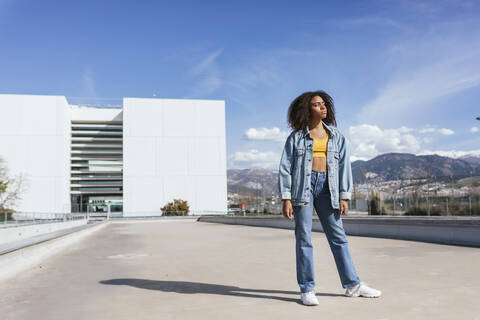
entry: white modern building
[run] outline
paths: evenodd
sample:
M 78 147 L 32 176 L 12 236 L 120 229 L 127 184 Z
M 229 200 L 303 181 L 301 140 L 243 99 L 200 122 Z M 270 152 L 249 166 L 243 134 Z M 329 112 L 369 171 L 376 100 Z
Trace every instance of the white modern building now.
M 69 104 L 65 96 L 23 95 L 1 94 L 0 99 L 0 156 L 5 160 L 11 175 L 23 174 L 25 178 L 25 189 L 15 209 L 20 212 L 92 212 L 107 211 L 125 216 L 161 216 L 161 207 L 175 199 L 187 200 L 191 214 L 225 214 L 227 210 L 226 146 L 225 131 L 225 102 L 217 100 L 151 99 L 139 98 L 123 98 L 123 108 L 97 108 Z

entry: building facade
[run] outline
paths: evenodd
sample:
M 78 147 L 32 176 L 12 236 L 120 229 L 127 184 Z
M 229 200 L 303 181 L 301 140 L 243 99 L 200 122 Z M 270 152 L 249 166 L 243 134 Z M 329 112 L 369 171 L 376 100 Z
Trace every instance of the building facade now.
M 64 96 L 15 95 L 0 94 L 0 155 L 5 161 L 12 176 L 19 174 L 24 176 L 25 188 L 15 209 L 20 212 L 108 212 L 113 215 L 130 216 L 158 216 L 162 214 L 161 207 L 175 199 L 186 200 L 190 208 L 190 214 L 223 214 L 227 212 L 226 147 L 225 130 L 225 101 L 208 100 L 124 98 L 122 108 L 96 108 L 69 104 Z

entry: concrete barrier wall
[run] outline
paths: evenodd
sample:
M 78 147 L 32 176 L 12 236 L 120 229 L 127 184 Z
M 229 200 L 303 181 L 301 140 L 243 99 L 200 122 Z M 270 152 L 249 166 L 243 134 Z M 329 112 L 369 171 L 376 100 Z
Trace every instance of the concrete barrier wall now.
M 0 247 L 0 282 L 11 277 L 20 272 L 26 272 L 35 265 L 41 263 L 41 261 L 57 253 L 63 249 L 87 237 L 93 233 L 105 227 L 109 222 L 97 222 L 99 223 L 80 226 L 54 232 L 50 234 L 37 236 L 31 239 L 26 239 L 15 242 L 11 245 L 7 244 Z
M 80 219 L 78 220 L 74 220 L 62 222 L 43 223 L 37 224 L 13 226 L 4 227 L 0 228 L 0 245 L 36 236 L 70 228 L 78 226 L 87 224 L 87 219 Z
M 388 238 L 419 241 L 455 245 L 460 245 L 480 247 L 480 217 L 371 217 L 347 217 L 342 217 L 345 232 L 349 235 Z M 197 221 L 205 222 L 244 225 L 262 227 L 268 227 L 288 229 L 294 229 L 294 222 L 281 217 L 235 217 L 227 216 L 215 217 L 210 216 L 206 217 L 200 217 Z M 324 232 L 318 218 L 313 218 L 312 230 L 318 232 Z

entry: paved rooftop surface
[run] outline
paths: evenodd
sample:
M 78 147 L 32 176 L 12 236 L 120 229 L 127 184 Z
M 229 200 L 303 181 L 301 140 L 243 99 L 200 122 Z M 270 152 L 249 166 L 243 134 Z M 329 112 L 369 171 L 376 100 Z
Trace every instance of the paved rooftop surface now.
M 349 236 L 350 249 L 361 280 L 383 291 L 382 297 L 374 299 L 345 297 L 328 244 L 323 233 L 312 233 L 315 252 L 315 275 L 320 306 L 306 307 L 300 303 L 295 273 L 294 237 L 293 230 L 276 229 L 205 223 L 188 220 L 114 222 L 15 278 L 0 283 L 0 314 L 2 319 L 211 319 L 452 319 L 480 319 L 480 279 L 479 275 L 480 249 L 407 241 Z

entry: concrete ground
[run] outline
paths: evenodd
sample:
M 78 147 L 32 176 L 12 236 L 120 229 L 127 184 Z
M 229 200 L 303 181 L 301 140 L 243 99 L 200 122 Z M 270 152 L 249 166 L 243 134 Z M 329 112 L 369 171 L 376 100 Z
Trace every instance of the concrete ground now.
M 53 256 L 25 273 L 0 283 L 0 318 L 5 319 L 190 319 L 437 319 L 480 319 L 480 279 L 479 275 L 480 249 L 406 241 L 348 236 L 353 259 L 361 280 L 384 292 L 380 298 L 349 298 L 344 296 L 332 255 L 323 233 L 312 233 L 315 252 L 315 273 L 319 306 L 307 307 L 300 304 L 295 272 L 294 237 L 292 230 L 276 229 L 205 223 L 187 220 L 112 222 L 101 230 Z

